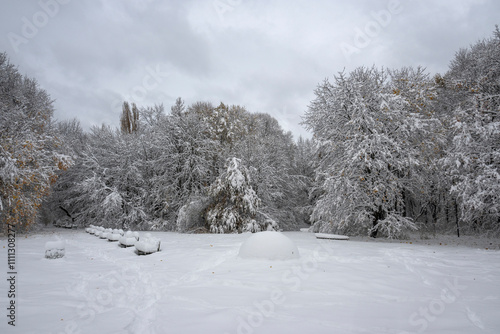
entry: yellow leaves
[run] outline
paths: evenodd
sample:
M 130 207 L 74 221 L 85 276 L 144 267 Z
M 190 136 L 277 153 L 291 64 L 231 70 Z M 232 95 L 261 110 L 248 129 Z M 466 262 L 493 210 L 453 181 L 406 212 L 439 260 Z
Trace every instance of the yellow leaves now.
M 393 94 L 398 95 L 400 95 L 401 91 L 398 89 L 394 89 L 393 92 Z
M 58 178 L 56 174 L 52 174 L 49 178 L 49 181 L 50 185 L 56 184 L 54 183 L 56 182 Z
M 26 141 L 22 146 L 24 148 L 33 149 L 33 145 L 30 141 Z

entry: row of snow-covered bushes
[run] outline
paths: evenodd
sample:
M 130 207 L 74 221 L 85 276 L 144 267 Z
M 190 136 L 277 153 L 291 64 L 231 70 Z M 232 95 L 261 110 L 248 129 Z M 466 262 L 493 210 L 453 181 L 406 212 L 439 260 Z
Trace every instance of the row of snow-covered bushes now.
M 90 225 L 86 230 L 87 233 L 94 235 L 102 239 L 106 239 L 111 242 L 118 242 L 118 245 L 123 248 L 132 247 L 136 247 L 136 252 L 140 255 L 153 253 L 159 251 L 161 242 L 158 238 L 153 237 L 148 232 L 144 237 L 139 240 L 139 232 L 129 231 L 125 232 L 121 229 L 114 229 L 106 228 L 99 226 Z

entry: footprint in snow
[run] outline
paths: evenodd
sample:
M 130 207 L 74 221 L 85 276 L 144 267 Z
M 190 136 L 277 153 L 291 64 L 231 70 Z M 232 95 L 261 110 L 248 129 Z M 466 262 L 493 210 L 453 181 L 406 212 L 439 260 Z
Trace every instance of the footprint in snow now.
M 467 315 L 470 321 L 477 327 L 483 330 L 485 328 L 481 320 L 477 314 L 468 307 L 466 307 L 467 313 Z

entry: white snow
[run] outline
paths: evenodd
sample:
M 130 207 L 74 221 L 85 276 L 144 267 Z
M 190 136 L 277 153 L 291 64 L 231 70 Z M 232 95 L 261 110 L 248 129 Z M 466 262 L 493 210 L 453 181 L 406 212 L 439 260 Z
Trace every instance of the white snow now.
M 300 258 L 285 261 L 241 258 L 237 255 L 241 245 L 250 234 L 181 234 L 166 232 L 151 232 L 152 236 L 162 240 L 162 251 L 146 256 L 136 256 L 134 248 L 122 248 L 81 231 L 54 228 L 40 233 L 18 236 L 16 258 L 18 265 L 16 304 L 18 313 L 15 329 L 6 324 L 7 293 L 0 295 L 4 320 L 0 321 L 0 333 L 124 333 L 180 333 L 187 334 L 210 333 L 251 333 L 255 334 L 302 333 L 380 333 L 393 334 L 412 333 L 495 334 L 500 332 L 500 243 L 493 239 L 487 243 L 481 241 L 474 247 L 452 244 L 452 238 L 408 241 L 366 241 L 353 238 L 347 243 L 316 239 L 313 233 L 289 232 L 282 233 L 298 246 Z M 66 241 L 66 256 L 58 260 L 45 260 L 41 252 L 46 242 L 58 237 Z M 0 247 L 5 261 L 0 261 L 0 271 L 7 273 L 7 238 L 0 236 Z M 474 243 L 461 237 L 460 242 Z
M 241 246 L 239 252 L 239 256 L 243 258 L 256 258 L 274 260 L 284 260 L 299 258 L 299 252 L 297 247 L 294 242 L 280 232 L 268 231 L 253 233 Z
M 128 231 L 124 233 L 124 235 L 119 238 L 119 244 L 125 247 L 130 247 L 135 245 L 135 244 L 139 239 L 139 233 L 137 232 Z
M 155 237 L 154 237 L 150 235 L 152 234 L 148 233 L 143 237 L 139 240 L 140 241 L 135 242 L 135 247 L 139 254 L 148 254 L 160 251 L 160 248 L 161 240 Z
M 122 237 L 121 234 L 117 233 L 108 233 L 108 237 L 107 237 L 109 241 L 117 241 Z

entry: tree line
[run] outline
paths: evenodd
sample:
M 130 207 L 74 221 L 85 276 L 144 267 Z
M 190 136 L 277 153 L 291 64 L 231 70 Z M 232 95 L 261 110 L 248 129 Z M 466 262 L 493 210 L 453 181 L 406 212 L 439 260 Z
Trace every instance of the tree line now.
M 284 229 L 291 230 L 310 225 L 313 231 L 403 238 L 409 231 L 500 234 L 500 33 L 497 27 L 491 37 L 458 51 L 445 74 L 431 77 L 423 68 L 384 69 L 360 67 L 349 73 L 343 72 L 319 84 L 303 118 L 303 124 L 312 134 L 312 139 L 294 139 L 292 133 L 283 130 L 275 118 L 265 113 L 251 113 L 241 106 L 200 102 L 187 106 L 180 97 L 167 113 L 162 105 L 142 106 L 124 102 L 118 127 L 100 126 L 84 131 L 77 120 L 57 122 L 52 119 L 53 107 L 49 96 L 34 80 L 21 75 L 4 54 L 0 54 L 0 85 L 1 131 L 0 164 L 1 216 L 3 222 L 29 226 L 38 221 L 48 223 L 64 218 L 82 226 L 96 224 L 112 228 L 223 233 Z
M 349 73 L 339 73 L 331 83 L 328 79 L 317 87 L 314 98 L 305 114 L 304 125 L 312 132 L 317 151 L 314 184 L 311 192 L 315 197 L 311 218 L 315 231 L 399 237 L 412 230 L 437 231 L 500 234 L 500 32 L 497 27 L 492 37 L 458 51 L 446 74 L 431 77 L 421 68 L 406 68 L 394 70 L 361 67 Z

